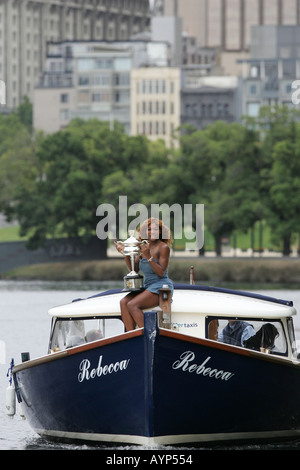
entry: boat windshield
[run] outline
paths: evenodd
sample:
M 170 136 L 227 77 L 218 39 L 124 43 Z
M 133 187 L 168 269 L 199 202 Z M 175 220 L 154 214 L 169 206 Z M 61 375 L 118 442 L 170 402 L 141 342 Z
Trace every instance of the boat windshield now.
M 56 319 L 52 331 L 49 348 L 49 352 L 54 352 L 59 351 L 108 337 L 124 333 L 124 323 L 118 318 L 106 318 L 86 317 L 88 318 L 70 319 Z
M 287 343 L 282 323 L 278 320 L 259 320 L 247 319 L 243 320 L 235 318 L 207 318 L 206 327 L 206 337 L 213 340 L 224 343 L 242 347 L 267 353 L 283 355 L 287 355 Z

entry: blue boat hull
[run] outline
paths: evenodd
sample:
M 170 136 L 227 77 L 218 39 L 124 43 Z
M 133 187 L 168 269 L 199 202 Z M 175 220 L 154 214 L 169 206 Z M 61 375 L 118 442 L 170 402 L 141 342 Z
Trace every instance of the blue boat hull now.
M 298 392 L 300 384 L 299 367 L 281 359 L 205 340 L 198 339 L 157 328 L 156 313 L 145 313 L 145 329 L 51 355 L 16 366 L 13 371 L 17 397 L 30 424 L 38 434 L 62 438 L 107 442 L 146 444 L 169 444 L 256 439 L 272 439 L 296 437 L 300 436 L 300 407 L 298 403 Z

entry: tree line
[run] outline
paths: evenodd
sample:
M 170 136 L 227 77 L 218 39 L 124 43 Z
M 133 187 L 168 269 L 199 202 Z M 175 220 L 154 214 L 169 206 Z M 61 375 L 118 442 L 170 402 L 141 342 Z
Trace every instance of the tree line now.
M 257 118 L 245 117 L 243 122 L 227 124 L 220 120 L 200 131 L 190 126 L 182 126 L 178 131 L 179 147 L 168 149 L 162 140 L 151 141 L 144 136 L 128 136 L 120 124 L 115 122 L 112 129 L 109 123 L 93 119 L 86 121 L 76 118 L 64 129 L 50 135 L 35 131 L 32 126 L 32 110 L 29 102 L 26 98 L 16 111 L 8 116 L 0 115 L 0 211 L 6 214 L 8 220 L 17 220 L 20 227 L 20 235 L 28 237 L 28 246 L 34 249 L 43 245 L 47 237 L 67 236 L 72 237 L 79 236 L 87 238 L 95 234 L 97 223 L 96 208 L 103 203 L 110 203 L 117 208 L 120 194 L 128 197 L 128 205 L 142 203 L 148 207 L 152 204 L 193 204 L 205 204 L 205 225 L 213 236 L 217 254 L 221 254 L 221 240 L 239 231 L 249 231 L 257 221 L 265 221 L 271 229 L 274 242 L 280 245 L 285 256 L 290 254 L 292 241 L 300 234 L 300 131 L 299 112 L 286 106 L 262 107 Z

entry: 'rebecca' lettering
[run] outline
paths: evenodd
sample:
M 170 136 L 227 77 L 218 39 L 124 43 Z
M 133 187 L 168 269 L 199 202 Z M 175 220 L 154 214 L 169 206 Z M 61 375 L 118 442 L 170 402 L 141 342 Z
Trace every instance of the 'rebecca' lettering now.
M 219 379 L 227 381 L 231 379 L 234 375 L 234 373 L 209 367 L 207 367 L 208 362 L 210 361 L 211 357 L 209 356 L 201 363 L 203 364 L 198 365 L 192 362 L 195 358 L 195 354 L 191 351 L 187 351 L 181 354 L 180 359 L 175 361 L 172 366 L 173 369 L 180 369 L 190 373 L 194 373 L 212 378 Z
M 79 366 L 80 371 L 78 375 L 78 381 L 80 382 L 104 375 L 110 374 L 125 370 L 127 369 L 130 359 L 122 360 L 121 361 L 102 366 L 102 354 L 99 358 L 98 365 L 96 368 L 91 368 L 91 362 L 87 359 L 82 360 Z

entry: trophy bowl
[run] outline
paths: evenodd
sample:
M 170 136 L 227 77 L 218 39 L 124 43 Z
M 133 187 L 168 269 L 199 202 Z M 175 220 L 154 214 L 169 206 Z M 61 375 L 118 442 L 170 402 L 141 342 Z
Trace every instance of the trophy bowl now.
M 143 290 L 144 286 L 143 285 L 143 281 L 144 277 L 138 273 L 135 272 L 134 267 L 135 263 L 135 259 L 140 253 L 140 245 L 146 241 L 138 241 L 134 236 L 134 231 L 129 231 L 130 236 L 127 240 L 123 241 L 117 241 L 124 246 L 123 255 L 130 257 L 131 267 L 131 272 L 124 277 L 124 285 L 123 292 L 137 292 Z

